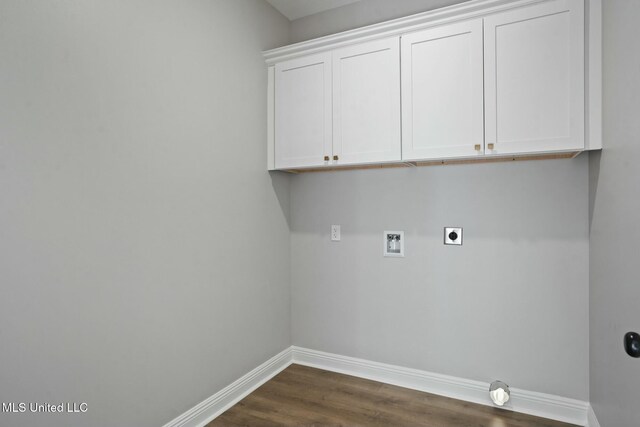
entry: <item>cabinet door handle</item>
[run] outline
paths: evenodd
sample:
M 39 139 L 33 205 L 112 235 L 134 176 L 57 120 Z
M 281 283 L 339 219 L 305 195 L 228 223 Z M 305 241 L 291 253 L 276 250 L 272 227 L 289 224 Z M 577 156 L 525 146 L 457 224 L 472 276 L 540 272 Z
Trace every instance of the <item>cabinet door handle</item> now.
M 338 155 L 334 155 L 333 158 L 334 161 L 340 160 L 339 159 Z
M 328 156 L 324 156 L 324 161 L 329 161 L 330 159 L 330 157 Z
M 494 144 L 493 143 L 489 143 L 488 145 L 488 149 L 491 150 L 495 149 L 494 148 Z
M 480 151 L 481 150 L 481 146 L 480 144 L 476 144 L 474 148 L 475 148 L 476 151 Z

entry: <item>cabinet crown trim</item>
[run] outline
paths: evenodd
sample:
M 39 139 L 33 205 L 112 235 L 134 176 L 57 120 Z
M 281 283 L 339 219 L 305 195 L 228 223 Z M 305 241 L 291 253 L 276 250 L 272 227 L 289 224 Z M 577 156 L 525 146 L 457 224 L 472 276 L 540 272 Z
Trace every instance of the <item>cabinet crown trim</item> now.
M 498 12 L 543 2 L 548 0 L 472 0 L 467 2 L 416 14 L 335 34 L 293 44 L 269 50 L 262 52 L 266 62 L 269 65 L 301 56 L 324 51 L 355 43 L 404 34 L 431 27 L 479 17 Z

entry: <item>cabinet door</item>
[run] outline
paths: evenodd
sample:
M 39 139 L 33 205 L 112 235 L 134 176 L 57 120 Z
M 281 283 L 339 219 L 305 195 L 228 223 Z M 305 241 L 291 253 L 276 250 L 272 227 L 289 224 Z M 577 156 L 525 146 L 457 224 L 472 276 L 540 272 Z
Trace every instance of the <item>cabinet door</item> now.
M 487 155 L 577 150 L 584 148 L 584 9 L 583 0 L 556 0 L 491 16 L 484 20 L 485 42 L 485 116 Z
M 334 164 L 343 165 L 376 162 L 397 161 L 401 160 L 400 119 L 400 72 L 399 37 L 356 45 L 333 51 L 333 154 L 335 158 Z
M 412 160 L 479 156 L 484 153 L 483 104 L 483 61 L 482 20 L 478 19 L 409 34 L 402 37 L 402 160 Z
M 331 53 L 325 53 L 296 59 L 275 64 L 275 167 L 280 169 L 315 166 L 319 166 L 329 163 L 324 161 L 325 156 L 331 156 L 332 132 L 331 103 Z

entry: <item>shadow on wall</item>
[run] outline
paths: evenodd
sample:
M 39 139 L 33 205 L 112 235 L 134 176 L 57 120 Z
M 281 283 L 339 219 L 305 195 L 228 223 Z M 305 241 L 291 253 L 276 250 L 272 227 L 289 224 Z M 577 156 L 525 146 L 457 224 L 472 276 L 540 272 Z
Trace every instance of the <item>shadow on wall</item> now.
M 574 159 L 470 165 L 459 165 L 303 174 L 292 177 L 291 184 L 292 233 L 327 234 L 331 224 L 342 224 L 344 233 L 361 235 L 381 232 L 386 229 L 404 230 L 407 236 L 424 236 L 441 239 L 444 226 L 464 227 L 477 238 L 493 240 L 528 241 L 585 239 L 589 233 L 585 209 L 588 190 L 588 158 L 584 155 Z
M 284 172 L 272 171 L 269 173 L 272 185 L 282 212 L 286 220 L 289 230 L 291 230 L 290 193 L 290 175 Z

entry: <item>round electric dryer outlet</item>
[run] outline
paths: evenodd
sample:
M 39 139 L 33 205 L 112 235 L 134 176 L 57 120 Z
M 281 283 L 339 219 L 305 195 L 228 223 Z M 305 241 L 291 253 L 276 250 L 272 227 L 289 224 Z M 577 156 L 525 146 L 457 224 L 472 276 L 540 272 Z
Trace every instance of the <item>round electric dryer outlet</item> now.
M 444 232 L 444 245 L 462 245 L 463 235 L 463 229 L 460 227 L 445 227 Z

